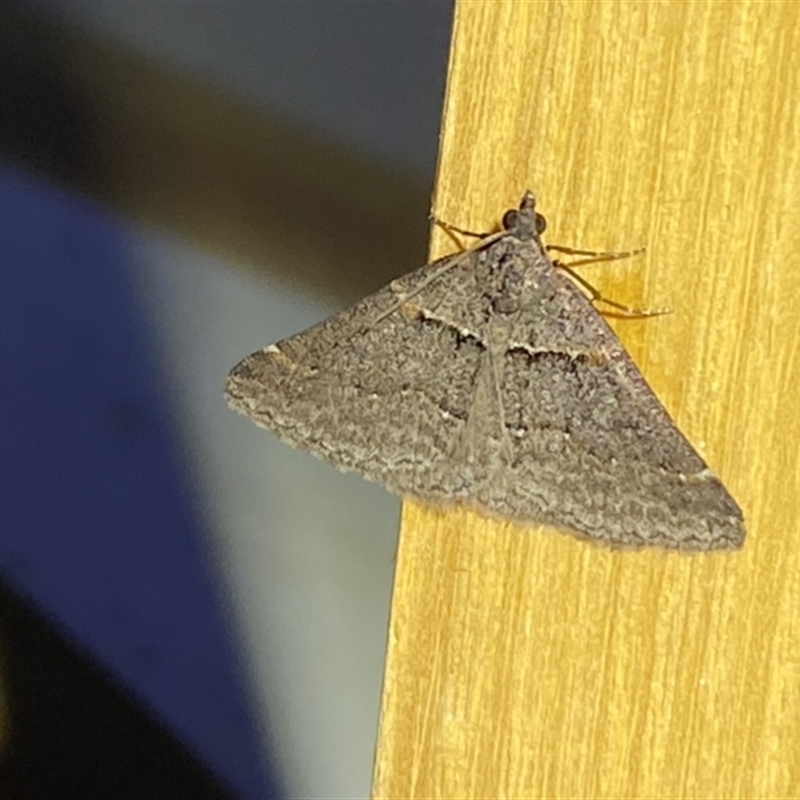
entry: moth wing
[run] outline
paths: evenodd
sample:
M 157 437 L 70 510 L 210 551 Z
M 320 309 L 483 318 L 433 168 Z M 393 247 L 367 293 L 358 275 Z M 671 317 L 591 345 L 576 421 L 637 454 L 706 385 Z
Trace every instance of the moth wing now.
M 345 310 L 296 335 L 251 354 L 229 372 L 226 389 L 229 405 L 292 445 L 329 461 L 340 469 L 356 471 L 398 493 L 431 498 L 432 474 L 460 471 L 447 468 L 452 446 L 469 413 L 474 379 L 483 358 L 484 347 L 480 339 L 423 317 L 421 306 L 435 308 L 464 293 L 464 279 L 471 275 L 468 265 L 454 267 L 397 310 L 398 302 L 445 263 L 443 259 L 406 275 Z M 436 494 L 444 500 L 462 478 L 443 482 Z
M 498 255 L 480 251 L 423 285 L 445 262 L 436 262 L 401 278 L 344 311 L 299 334 L 252 354 L 231 370 L 226 388 L 230 405 L 293 446 L 306 450 L 344 470 L 353 470 L 399 494 L 439 504 L 459 501 L 489 513 L 526 522 L 552 524 L 594 539 L 632 547 L 655 545 L 696 549 L 738 548 L 744 539 L 742 515 L 734 500 L 670 419 L 613 332 L 577 287 L 551 266 L 529 271 L 536 276 L 512 322 L 502 360 L 502 379 L 496 403 L 475 388 L 490 385 L 487 324 L 492 315 L 492 294 L 481 285 L 479 270 Z M 523 248 L 513 256 L 535 260 L 545 257 L 535 248 Z M 462 446 L 469 429 L 482 433 Z

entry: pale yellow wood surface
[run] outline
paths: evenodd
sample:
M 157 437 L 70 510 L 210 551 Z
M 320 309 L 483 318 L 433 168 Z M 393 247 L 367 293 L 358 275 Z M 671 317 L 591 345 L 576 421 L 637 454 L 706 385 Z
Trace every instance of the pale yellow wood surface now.
M 463 512 L 443 514 L 406 504 L 398 560 L 374 787 L 379 798 L 610 798 L 800 798 L 800 140 L 800 2 L 478 2 L 467 0 L 457 6 L 435 211 L 444 219 L 471 229 L 488 230 L 528 186 L 536 191 L 549 222 L 548 241 L 600 249 L 649 246 L 645 259 L 590 268 L 584 274 L 616 300 L 674 307 L 671 317 L 611 323 L 676 421 L 739 500 L 747 517 L 748 539 L 743 552 L 691 556 L 660 551 L 625 553 L 602 549 L 553 531 L 526 531 Z

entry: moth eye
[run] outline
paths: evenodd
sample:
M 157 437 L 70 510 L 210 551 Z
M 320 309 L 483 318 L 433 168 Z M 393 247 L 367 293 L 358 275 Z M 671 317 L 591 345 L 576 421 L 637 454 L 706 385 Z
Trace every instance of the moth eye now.
M 546 228 L 546 221 L 545 217 L 538 213 L 535 213 L 535 226 L 537 234 L 540 234 L 544 232 Z
M 511 209 L 504 214 L 502 221 L 503 228 L 506 230 L 511 230 L 516 227 L 518 220 L 519 213 L 516 209 Z

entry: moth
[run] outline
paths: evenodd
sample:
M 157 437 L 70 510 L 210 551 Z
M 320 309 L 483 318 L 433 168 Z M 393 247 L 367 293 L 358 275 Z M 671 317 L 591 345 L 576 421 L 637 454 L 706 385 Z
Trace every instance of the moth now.
M 529 191 L 518 208 L 505 213 L 502 230 L 479 241 L 474 248 L 410 272 L 349 308 L 296 335 L 251 354 L 231 370 L 225 387 L 229 405 L 292 446 L 305 450 L 343 470 L 352 470 L 396 493 L 440 506 L 456 503 L 528 526 L 551 526 L 603 544 L 627 548 L 657 547 L 704 551 L 741 548 L 745 535 L 742 511 L 721 482 L 678 429 L 589 297 L 551 259 L 540 237 L 546 226 Z

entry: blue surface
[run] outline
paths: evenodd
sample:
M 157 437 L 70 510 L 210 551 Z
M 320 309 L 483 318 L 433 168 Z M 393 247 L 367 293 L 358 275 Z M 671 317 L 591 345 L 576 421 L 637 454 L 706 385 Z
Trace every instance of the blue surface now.
M 2 378 L 0 485 L 0 568 L 5 578 L 33 599 L 153 709 L 204 760 L 246 798 L 274 796 L 260 761 L 258 740 L 212 567 L 204 550 L 205 538 L 188 496 L 158 382 L 131 290 L 126 257 L 127 226 L 81 198 L 0 165 L 0 374 Z

